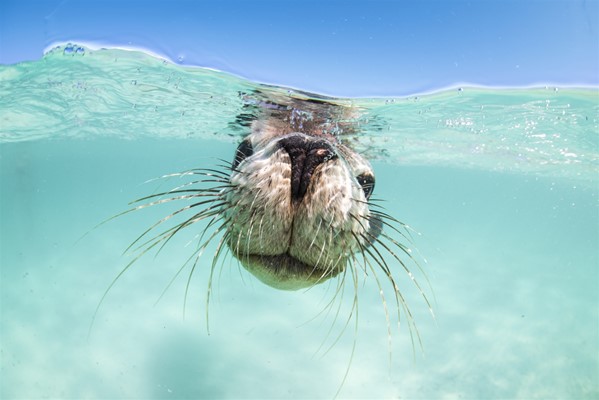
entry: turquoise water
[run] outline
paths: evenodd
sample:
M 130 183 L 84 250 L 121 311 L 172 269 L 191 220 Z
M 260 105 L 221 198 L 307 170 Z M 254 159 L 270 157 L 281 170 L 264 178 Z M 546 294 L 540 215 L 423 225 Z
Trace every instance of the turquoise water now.
M 392 321 L 391 345 L 378 286 L 371 278 L 360 282 L 358 326 L 352 322 L 335 343 L 353 299 L 342 299 L 340 317 L 320 313 L 333 294 L 335 286 L 324 284 L 307 291 L 282 292 L 263 285 L 228 257 L 218 272 L 209 308 L 210 332 L 206 328 L 206 293 L 210 259 L 193 274 L 184 317 L 185 271 L 158 301 L 159 296 L 188 256 L 190 236 L 173 240 L 160 255 L 141 258 L 113 287 L 99 310 L 90 334 L 89 327 L 101 296 L 132 256 L 123 253 L 129 243 L 166 212 L 158 206 L 95 226 L 127 208 L 130 201 L 155 191 L 162 184 L 152 178 L 197 167 L 209 167 L 231 158 L 244 129 L 234 122 L 245 100 L 238 92 L 249 92 L 259 86 L 216 71 L 178 66 L 143 53 L 120 50 L 92 50 L 70 46 L 55 49 L 39 61 L 0 67 L 0 307 L 0 396 L 4 398 L 333 398 L 339 388 L 352 357 L 349 372 L 339 394 L 339 398 L 599 398 L 599 92 L 594 88 L 485 89 L 467 87 L 405 98 L 338 99 L 356 108 L 362 133 L 351 139 L 355 147 L 369 155 L 377 174 L 376 197 L 383 199 L 388 212 L 420 232 L 414 239 L 432 288 L 434 318 L 399 266 L 390 261 L 415 318 L 423 346 L 413 346 L 407 326 Z M 286 88 L 261 89 L 286 94 Z

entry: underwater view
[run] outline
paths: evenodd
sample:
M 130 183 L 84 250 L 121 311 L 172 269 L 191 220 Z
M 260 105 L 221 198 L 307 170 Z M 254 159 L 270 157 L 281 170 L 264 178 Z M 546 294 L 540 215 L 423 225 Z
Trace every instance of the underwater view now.
M 224 398 L 330 398 L 491 399 L 524 398 L 599 399 L 599 92 L 598 88 L 556 87 L 506 88 L 462 87 L 398 98 L 331 98 L 287 88 L 258 84 L 216 70 L 178 65 L 148 53 L 112 48 L 95 50 L 70 43 L 54 48 L 39 60 L 0 67 L 0 398 Z M 355 276 L 341 276 L 300 290 L 280 290 L 266 285 L 248 272 L 228 250 L 220 248 L 218 232 L 195 264 L 189 261 L 216 227 L 204 219 L 143 254 L 131 248 L 148 229 L 181 207 L 168 203 L 135 209 L 138 200 L 188 185 L 184 172 L 200 168 L 222 171 L 234 159 L 237 146 L 250 131 L 247 114 L 274 104 L 261 98 L 300 99 L 310 104 L 333 103 L 352 111 L 345 121 L 327 121 L 334 128 L 349 121 L 355 128 L 342 141 L 369 160 L 377 177 L 373 196 L 385 214 L 406 225 L 408 234 L 389 233 L 407 249 L 403 254 L 381 253 L 402 297 L 396 302 L 392 283 L 357 264 Z

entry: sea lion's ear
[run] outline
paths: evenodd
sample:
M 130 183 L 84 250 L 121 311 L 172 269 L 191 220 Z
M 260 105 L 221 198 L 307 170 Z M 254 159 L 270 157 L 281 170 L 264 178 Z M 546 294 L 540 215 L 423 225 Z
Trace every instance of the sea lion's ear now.
M 236 150 L 234 159 L 232 163 L 231 170 L 235 170 L 242 161 L 253 154 L 253 147 L 251 142 L 249 138 L 245 138 L 238 146 Z

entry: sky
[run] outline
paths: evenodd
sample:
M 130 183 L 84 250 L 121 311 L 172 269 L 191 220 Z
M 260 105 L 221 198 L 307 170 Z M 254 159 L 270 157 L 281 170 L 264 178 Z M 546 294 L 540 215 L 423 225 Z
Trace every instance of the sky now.
M 179 64 L 215 68 L 255 81 L 286 86 L 337 96 L 392 96 L 428 92 L 451 86 L 466 84 L 515 87 L 536 85 L 599 86 L 599 0 L 489 0 L 467 1 L 440 0 L 402 1 L 318 1 L 222 0 L 218 1 L 66 0 L 3 0 L 0 4 L 0 65 L 40 59 L 49 45 L 71 41 L 80 44 L 90 43 L 102 47 L 129 47 L 145 49 L 168 58 Z

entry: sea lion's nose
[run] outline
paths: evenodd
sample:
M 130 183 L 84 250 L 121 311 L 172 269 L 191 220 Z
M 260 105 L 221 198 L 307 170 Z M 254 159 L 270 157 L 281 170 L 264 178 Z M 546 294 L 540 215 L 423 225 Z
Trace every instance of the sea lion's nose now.
M 304 196 L 317 166 L 337 157 L 332 145 L 326 140 L 317 138 L 302 134 L 293 134 L 281 139 L 279 142 L 281 146 L 289 155 L 291 159 L 291 194 L 293 200 L 301 200 Z

